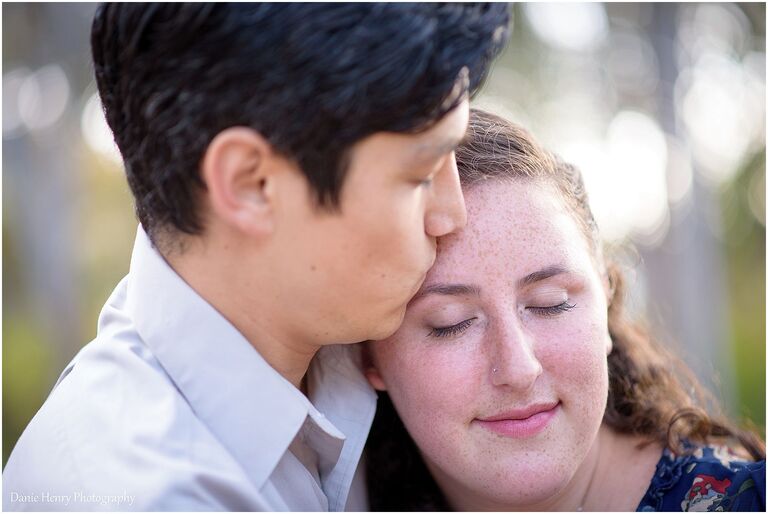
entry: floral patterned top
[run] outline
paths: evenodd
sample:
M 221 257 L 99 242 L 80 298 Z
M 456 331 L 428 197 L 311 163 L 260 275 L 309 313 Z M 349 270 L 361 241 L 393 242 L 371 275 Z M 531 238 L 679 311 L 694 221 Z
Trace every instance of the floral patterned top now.
M 757 462 L 742 461 L 726 447 L 699 447 L 692 455 L 676 455 L 668 449 L 664 450 L 648 489 L 636 511 L 756 511 L 765 512 L 766 508 L 765 496 L 766 486 L 765 460 Z

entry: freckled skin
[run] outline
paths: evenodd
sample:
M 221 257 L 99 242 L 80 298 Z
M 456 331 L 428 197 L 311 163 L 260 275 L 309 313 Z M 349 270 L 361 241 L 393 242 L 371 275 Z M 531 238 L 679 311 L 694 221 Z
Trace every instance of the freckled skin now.
M 579 469 L 588 481 L 608 393 L 607 356 L 611 347 L 607 326 L 607 300 L 600 272 L 596 267 L 583 233 L 551 188 L 530 182 L 493 180 L 465 191 L 468 219 L 467 228 L 439 240 L 437 259 L 422 288 L 437 284 L 466 284 L 480 287 L 480 295 L 427 294 L 410 304 L 401 328 L 389 339 L 371 345 L 376 372 L 425 458 L 426 463 L 451 502 L 458 497 L 472 510 L 546 507 L 568 493 Z M 560 402 L 560 410 L 542 431 L 528 438 L 503 437 L 478 425 L 475 420 L 539 402 Z M 569 271 L 523 287 L 516 284 L 520 278 L 554 264 Z M 451 326 L 471 318 L 476 318 L 464 332 L 436 338 L 433 328 Z M 548 307 L 565 301 L 576 306 L 567 311 L 545 316 L 530 307 Z

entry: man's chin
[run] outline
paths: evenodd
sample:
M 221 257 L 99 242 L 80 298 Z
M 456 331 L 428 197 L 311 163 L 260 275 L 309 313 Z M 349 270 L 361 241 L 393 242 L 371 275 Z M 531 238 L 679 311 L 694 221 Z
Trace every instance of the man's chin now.
M 371 331 L 372 335 L 369 340 L 379 341 L 385 339 L 393 335 L 399 329 L 403 322 L 408 304 L 420 289 L 426 277 L 426 271 L 420 277 L 413 285 L 412 287 L 396 306 L 392 307 L 387 313 L 381 315 L 378 319 L 377 327 Z
M 420 276 L 420 277 L 415 286 L 408 299 L 408 302 L 416 295 L 422 286 L 426 279 L 427 275 L 428 272 L 430 268 L 429 268 L 423 272 Z
M 393 311 L 384 319 L 383 317 L 376 330 L 374 336 L 370 338 L 371 340 L 378 341 L 388 338 L 394 334 L 401 326 L 406 312 L 405 305 L 404 305 Z

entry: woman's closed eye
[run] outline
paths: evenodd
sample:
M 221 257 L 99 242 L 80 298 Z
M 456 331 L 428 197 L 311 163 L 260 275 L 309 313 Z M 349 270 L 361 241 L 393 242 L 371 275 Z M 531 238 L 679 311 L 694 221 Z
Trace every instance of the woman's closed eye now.
M 462 321 L 453 325 L 442 327 L 433 327 L 429 334 L 430 337 L 441 338 L 453 337 L 459 335 L 468 329 L 477 318 L 473 317 Z
M 527 306 L 526 309 L 538 315 L 543 316 L 555 316 L 562 313 L 569 311 L 577 305 L 568 303 L 568 299 L 562 302 L 554 305 L 546 306 Z

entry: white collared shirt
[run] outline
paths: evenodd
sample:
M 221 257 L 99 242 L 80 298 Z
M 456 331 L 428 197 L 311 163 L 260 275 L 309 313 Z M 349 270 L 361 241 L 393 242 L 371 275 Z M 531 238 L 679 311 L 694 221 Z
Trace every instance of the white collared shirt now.
M 100 314 L 97 338 L 83 348 L 63 372 L 55 388 L 18 441 L 3 472 L 3 506 L 5 510 L 286 510 L 318 511 L 365 510 L 367 506 L 359 461 L 375 411 L 376 395 L 361 373 L 358 344 L 325 347 L 317 354 L 307 376 L 311 402 L 296 388 L 275 371 L 228 321 L 192 289 L 166 263 L 139 226 L 129 273 L 117 286 Z

